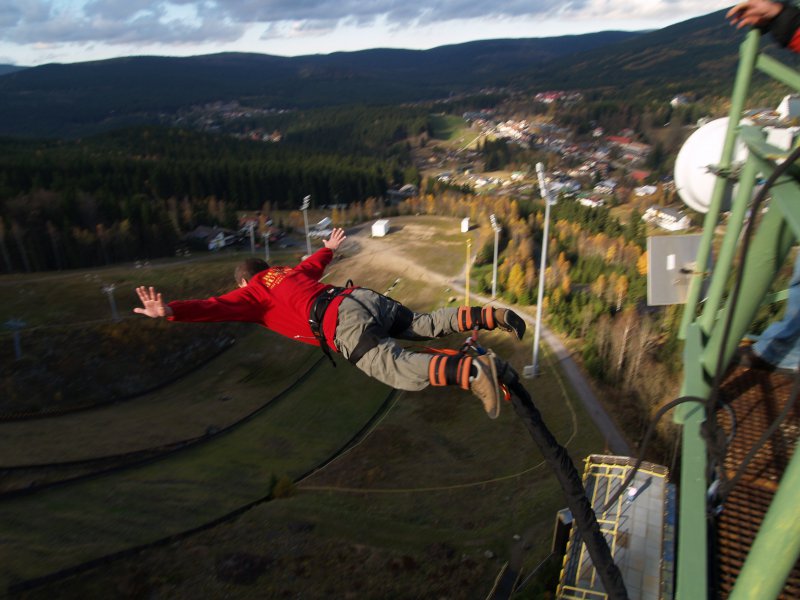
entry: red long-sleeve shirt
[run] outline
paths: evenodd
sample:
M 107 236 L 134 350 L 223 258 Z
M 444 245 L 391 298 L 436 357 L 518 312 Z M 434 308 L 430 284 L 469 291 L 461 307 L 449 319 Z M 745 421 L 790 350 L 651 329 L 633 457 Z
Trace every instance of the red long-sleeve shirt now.
M 168 303 L 173 312 L 170 320 L 186 322 L 214 322 L 237 321 L 257 323 L 284 336 L 313 345 L 319 345 L 309 326 L 309 314 L 314 300 L 322 291 L 333 286 L 323 284 L 319 280 L 333 256 L 333 250 L 322 248 L 295 267 L 273 267 L 255 275 L 246 286 L 217 297 L 200 300 L 173 301 Z M 337 296 L 330 304 L 325 314 L 322 330 L 329 345 L 336 350 L 333 343 L 337 319 L 338 307 L 345 296 Z

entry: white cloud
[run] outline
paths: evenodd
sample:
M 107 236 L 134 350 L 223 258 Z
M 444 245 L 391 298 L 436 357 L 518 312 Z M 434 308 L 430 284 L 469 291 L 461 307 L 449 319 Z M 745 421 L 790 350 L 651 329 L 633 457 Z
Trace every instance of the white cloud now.
M 615 0 L 580 0 L 563 3 L 561 9 L 556 12 L 561 16 L 583 19 L 613 19 L 617 20 L 626 19 L 646 19 L 673 18 L 683 16 L 687 18 L 693 15 L 705 14 L 731 6 L 735 3 L 731 0 L 709 0 L 705 2 L 700 2 L 696 0 L 649 0 L 634 2 L 626 2 Z
M 490 37 L 531 37 L 612 29 L 633 29 L 652 28 L 729 6 L 733 0 L 499 0 L 490 3 L 474 0 L 271 0 L 0 0 L 0 50 L 17 57 L 16 64 L 40 64 L 46 55 L 34 53 L 36 43 L 47 47 L 48 59 L 61 52 L 65 60 L 78 49 L 103 48 L 106 54 L 136 53 L 182 53 L 194 46 L 198 53 L 230 49 L 277 53 L 302 53 L 373 47 L 370 43 L 418 48 Z M 465 38 L 466 32 L 478 37 Z

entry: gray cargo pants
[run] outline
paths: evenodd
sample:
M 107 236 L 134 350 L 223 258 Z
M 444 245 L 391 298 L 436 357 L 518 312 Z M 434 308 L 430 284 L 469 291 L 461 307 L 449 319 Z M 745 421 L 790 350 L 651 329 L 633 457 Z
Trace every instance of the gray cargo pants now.
M 340 305 L 334 343 L 345 359 L 349 359 L 367 329 L 379 338 L 376 346 L 364 354 L 355 365 L 370 376 L 394 388 L 413 391 L 421 390 L 429 385 L 429 364 L 432 358 L 432 354 L 409 351 L 399 346 L 389 334 L 401 303 L 365 288 L 357 288 L 350 295 L 346 296 Z M 447 335 L 459 331 L 457 319 L 458 308 L 442 308 L 429 313 L 414 313 L 411 325 L 404 331 L 396 335 L 397 339 L 414 340 L 424 340 Z

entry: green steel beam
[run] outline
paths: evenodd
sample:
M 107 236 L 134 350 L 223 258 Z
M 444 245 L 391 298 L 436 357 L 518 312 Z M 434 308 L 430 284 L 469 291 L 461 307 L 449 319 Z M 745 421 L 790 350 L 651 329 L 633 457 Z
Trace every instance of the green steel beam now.
M 761 526 L 729 598 L 730 600 L 775 599 L 781 592 L 787 578 L 800 556 L 800 522 L 797 499 L 800 495 L 800 451 L 795 451 Z
M 762 301 L 772 284 L 788 253 L 796 239 L 781 211 L 773 204 L 764 216 L 750 243 L 749 251 L 742 269 L 740 290 L 731 322 L 723 359 L 723 366 L 730 361 L 740 340 L 745 336 Z M 707 373 L 715 373 L 725 329 L 722 325 L 727 321 L 727 314 L 734 301 L 734 297 L 729 297 L 725 308 L 720 314 L 718 322 L 720 326 L 714 328 L 702 353 L 702 363 Z
M 757 59 L 756 68 L 760 71 L 792 88 L 796 91 L 800 91 L 800 75 L 794 69 L 790 68 L 773 58 L 762 53 Z
M 800 238 L 800 186 L 796 180 L 784 178 L 780 178 L 771 189 L 772 200 L 772 204 L 780 210 L 794 234 L 796 238 Z
M 680 482 L 676 568 L 677 577 L 675 591 L 677 600 L 693 600 L 706 597 L 708 580 L 706 505 L 706 493 L 708 485 L 706 479 L 707 464 L 705 443 L 701 435 L 701 427 L 705 417 L 704 405 L 698 403 L 686 403 L 676 407 L 675 421 L 682 424 L 682 456 Z M 703 372 L 700 361 L 704 336 L 696 323 L 689 327 L 684 348 L 685 377 L 681 391 L 681 397 L 707 398 L 710 390 Z
M 747 35 L 740 47 L 740 58 L 731 101 L 730 117 L 719 165 L 724 168 L 731 166 L 735 145 L 736 131 L 746 100 L 759 49 L 760 33 L 753 28 Z M 727 188 L 732 184 L 719 176 L 715 184 L 709 208 L 704 220 L 704 230 L 696 261 L 696 265 L 707 265 L 723 199 Z M 694 321 L 703 281 L 703 274 L 699 272 L 690 279 L 685 306 L 678 337 L 685 340 L 689 325 Z
M 780 302 L 788 300 L 789 289 L 785 289 L 767 295 L 762 302 L 762 306 L 768 306 Z
M 746 162 L 742 171 L 736 196 L 733 202 L 724 237 L 713 272 L 707 297 L 703 305 L 703 311 L 698 320 L 702 330 L 708 334 L 714 327 L 722 301 L 727 290 L 729 278 L 740 241 L 740 237 L 751 201 L 756 178 L 758 174 L 758 163 L 754 157 L 750 157 Z

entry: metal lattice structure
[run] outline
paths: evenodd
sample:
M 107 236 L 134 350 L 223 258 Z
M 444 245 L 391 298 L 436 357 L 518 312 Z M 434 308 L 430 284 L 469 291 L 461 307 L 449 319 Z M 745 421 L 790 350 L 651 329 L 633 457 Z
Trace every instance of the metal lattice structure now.
M 800 73 L 759 51 L 759 31 L 750 31 L 740 49 L 740 60 L 731 100 L 730 117 L 722 155 L 716 169 L 717 179 L 704 224 L 703 237 L 697 259 L 699 265 L 707 264 L 720 215 L 722 200 L 735 183 L 739 184 L 709 282 L 707 300 L 699 302 L 700 290 L 707 275 L 696 272 L 691 281 L 680 336 L 685 340 L 682 396 L 697 399 L 679 406 L 674 420 L 682 426 L 682 454 L 679 507 L 676 597 L 681 600 L 720 596 L 735 599 L 773 599 L 780 596 L 800 553 L 800 506 L 796 500 L 800 491 L 800 458 L 795 452 L 788 456 L 771 497 L 762 508 L 766 511 L 751 539 L 739 549 L 742 555 L 742 567 L 726 590 L 720 590 L 708 555 L 713 532 L 719 519 L 709 498 L 713 499 L 714 465 L 709 459 L 710 444 L 703 432 L 712 418 L 717 423 L 715 395 L 719 388 L 719 375 L 732 359 L 739 343 L 745 337 L 761 304 L 774 300 L 769 291 L 791 248 L 800 237 L 800 163 L 782 166 L 792 152 L 769 145 L 764 132 L 758 125 L 740 124 L 754 72 L 761 72 L 800 93 Z M 759 178 L 769 179 L 785 169 L 770 188 L 768 209 L 762 215 L 750 208 Z M 746 222 L 751 212 L 757 221 L 746 256 L 737 266 L 737 254 Z M 741 172 L 735 174 L 732 163 L 736 135 L 750 151 Z M 731 288 L 730 279 L 737 276 L 740 285 Z M 745 495 L 744 502 L 757 500 Z

